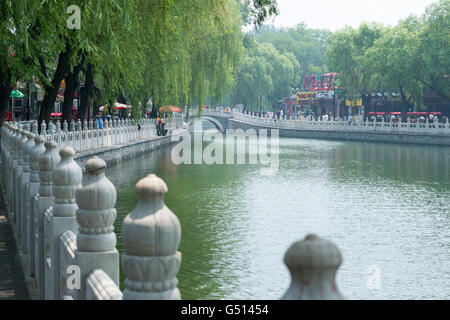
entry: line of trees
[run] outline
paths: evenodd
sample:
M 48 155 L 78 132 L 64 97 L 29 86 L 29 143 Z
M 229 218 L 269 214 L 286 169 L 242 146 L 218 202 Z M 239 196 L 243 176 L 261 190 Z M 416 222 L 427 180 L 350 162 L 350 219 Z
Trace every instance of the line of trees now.
M 347 27 L 331 35 L 328 40 L 327 58 L 328 64 L 332 70 L 340 73 L 339 83 L 347 88 L 347 94 L 361 97 L 366 110 L 365 115 L 367 116 L 370 104 L 373 92 L 397 92 L 401 95 L 402 112 L 405 116 L 408 110 L 417 107 L 422 107 L 424 90 L 433 92 L 450 104 L 450 18 L 449 14 L 450 6 L 450 0 L 441 0 L 426 8 L 426 12 L 421 17 L 411 16 L 401 21 L 394 27 L 387 27 L 374 23 L 370 24 L 364 23 L 358 28 Z
M 291 95 L 293 89 L 302 87 L 304 76 L 313 73 L 323 73 L 328 72 L 326 65 L 326 39 L 332 33 L 326 30 L 310 29 L 304 24 L 300 24 L 292 28 L 278 29 L 272 26 L 264 26 L 256 31 L 247 32 L 243 37 L 245 52 L 238 75 L 237 84 L 233 93 L 233 102 L 243 104 L 248 108 L 254 110 L 263 110 L 276 109 L 278 101 Z
M 133 111 L 138 117 L 152 100 L 154 110 L 165 104 L 202 105 L 207 96 L 218 102 L 233 88 L 242 52 L 242 24 L 254 24 L 257 28 L 268 17 L 277 13 L 275 0 L 181 0 L 177 1 L 161 0 L 110 0 L 106 1 L 90 0 L 80 0 L 75 3 L 80 10 L 80 29 L 69 29 L 67 23 L 72 14 L 66 10 L 74 3 L 69 0 L 14 0 L 16 1 L 0 1 L 0 114 L 4 113 L 12 89 L 18 80 L 32 81 L 36 76 L 45 92 L 38 120 L 48 122 L 62 79 L 66 84 L 62 120 L 70 120 L 75 89 L 80 88 L 79 118 L 83 119 L 90 100 L 96 108 L 105 104 L 111 107 L 118 98 L 134 105 Z
M 388 27 L 375 23 L 362 23 L 359 28 L 346 27 L 333 33 L 326 30 L 309 29 L 303 23 L 295 27 L 278 29 L 272 26 L 265 26 L 256 31 L 247 32 L 244 36 L 244 53 L 237 79 L 237 84 L 233 93 L 233 103 L 243 103 L 247 108 L 255 110 L 268 109 L 276 109 L 278 101 L 292 94 L 292 89 L 303 87 L 303 80 L 306 75 L 334 72 L 340 73 L 336 85 L 346 88 L 346 93 L 349 98 L 357 97 L 362 99 L 366 111 L 370 111 L 372 93 L 383 92 L 397 92 L 400 96 L 404 115 L 409 109 L 422 107 L 424 91 L 433 92 L 450 104 L 450 20 L 449 16 L 450 0 L 440 0 L 426 8 L 426 12 L 421 17 L 411 16 L 401 21 L 394 27 Z

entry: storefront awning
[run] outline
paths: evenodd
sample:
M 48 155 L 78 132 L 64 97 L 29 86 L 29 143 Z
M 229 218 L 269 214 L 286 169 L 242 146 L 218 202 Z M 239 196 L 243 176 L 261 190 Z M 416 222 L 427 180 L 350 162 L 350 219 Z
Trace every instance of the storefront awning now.
M 11 94 L 10 95 L 11 98 L 23 98 L 26 96 L 23 94 L 18 90 L 12 90 Z

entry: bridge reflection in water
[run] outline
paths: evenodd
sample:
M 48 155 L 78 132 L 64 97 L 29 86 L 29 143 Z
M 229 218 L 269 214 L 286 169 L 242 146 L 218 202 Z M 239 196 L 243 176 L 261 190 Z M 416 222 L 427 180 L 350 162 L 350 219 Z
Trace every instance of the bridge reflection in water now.
M 282 261 L 282 255 L 291 243 L 312 232 L 334 241 L 342 251 L 344 262 L 337 275 L 340 289 L 348 299 L 448 299 L 450 290 L 450 258 L 448 251 L 450 213 L 450 153 L 448 148 L 356 142 L 343 142 L 280 138 L 280 168 L 275 176 L 261 176 L 258 165 L 174 165 L 170 158 L 170 148 L 159 150 L 108 169 L 107 175 L 118 189 L 116 229 L 121 251 L 120 224 L 124 216 L 132 210 L 137 201 L 133 186 L 139 179 L 151 172 L 155 173 L 167 183 L 169 190 L 165 202 L 179 217 L 182 227 L 182 240 L 179 248 L 183 255 L 181 270 L 178 276 L 182 299 L 278 299 L 288 286 L 289 274 Z M 380 270 L 380 289 L 372 289 L 366 284 L 373 274 L 372 270 Z

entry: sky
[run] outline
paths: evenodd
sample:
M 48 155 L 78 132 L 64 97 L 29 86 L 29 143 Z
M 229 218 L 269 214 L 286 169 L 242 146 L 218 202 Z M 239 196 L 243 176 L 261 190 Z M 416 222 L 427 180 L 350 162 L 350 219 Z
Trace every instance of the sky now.
M 267 20 L 268 24 L 273 24 L 278 27 L 291 27 L 303 21 L 311 28 L 327 29 L 331 31 L 335 31 L 342 28 L 346 25 L 357 27 L 364 21 L 370 22 L 374 21 L 393 26 L 401 19 L 405 18 L 411 14 L 420 15 L 424 13 L 426 7 L 437 0 L 277 0 L 280 15 L 273 19 Z

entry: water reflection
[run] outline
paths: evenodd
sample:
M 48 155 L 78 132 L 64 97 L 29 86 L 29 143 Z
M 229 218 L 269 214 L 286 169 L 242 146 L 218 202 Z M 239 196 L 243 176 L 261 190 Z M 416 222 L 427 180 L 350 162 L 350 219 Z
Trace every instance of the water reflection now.
M 183 299 L 278 299 L 289 285 L 289 276 L 282 260 L 285 251 L 291 243 L 312 232 L 333 240 L 343 252 L 344 262 L 336 279 L 341 290 L 348 299 L 448 299 L 450 291 L 450 197 L 449 148 L 355 142 L 344 142 L 281 138 L 280 143 L 280 168 L 275 176 L 260 176 L 259 166 L 195 165 L 174 165 L 170 160 L 170 148 L 156 151 L 109 168 L 106 174 L 116 186 L 118 191 L 116 231 L 119 241 L 118 247 L 121 252 L 120 225 L 124 216 L 132 210 L 138 201 L 133 188 L 139 179 L 153 171 L 167 182 L 169 192 L 166 197 L 166 203 L 179 217 L 182 227 L 182 239 L 180 247 L 183 258 L 178 280 Z M 381 289 L 369 290 L 366 285 L 369 275 L 367 268 L 374 265 L 381 269 Z

